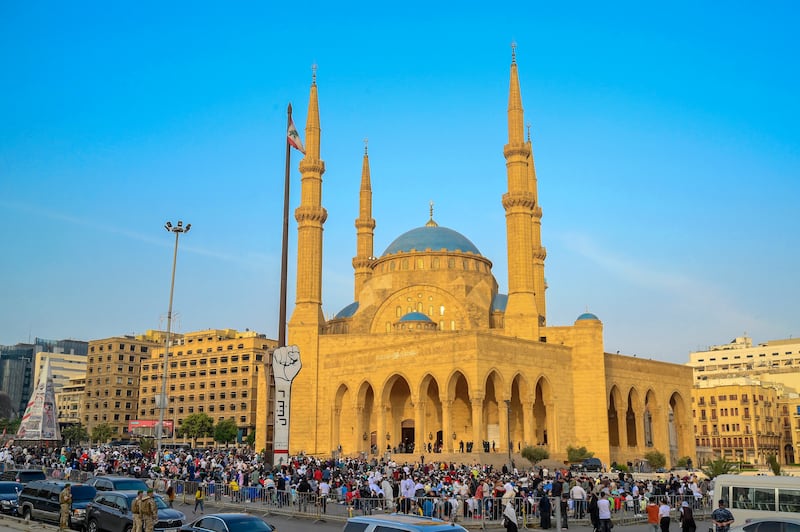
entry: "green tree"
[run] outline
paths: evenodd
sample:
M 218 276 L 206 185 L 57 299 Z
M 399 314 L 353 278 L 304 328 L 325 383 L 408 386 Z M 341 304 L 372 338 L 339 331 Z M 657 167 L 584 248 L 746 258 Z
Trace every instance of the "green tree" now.
M 776 476 L 781 476 L 781 467 L 775 455 L 769 455 L 767 458 L 767 462 L 772 472 Z
M 91 439 L 96 442 L 101 443 L 107 443 L 110 439 L 114 433 L 114 429 L 107 423 L 101 423 L 93 428 L 91 432 Z
M 234 419 L 228 418 L 217 423 L 217 424 L 214 430 L 214 441 L 227 444 L 235 441 L 238 433 L 238 427 Z
M 594 453 L 587 450 L 586 447 L 582 447 L 576 448 L 571 446 L 567 446 L 567 456 L 569 462 L 579 462 L 587 458 L 592 458 L 594 455 Z
M 177 432 L 179 436 L 188 437 L 192 439 L 193 443 L 193 447 L 197 447 L 197 439 L 203 437 L 214 435 L 214 426 L 213 419 L 204 412 L 190 414 L 183 421 L 179 427 Z
M 254 448 L 255 440 L 255 431 L 250 431 L 246 437 L 245 436 L 245 441 L 249 447 Z
M 676 463 L 675 466 L 680 468 L 684 468 L 688 467 L 688 463 L 690 459 L 690 457 L 689 456 L 686 456 L 679 458 Z
M 61 430 L 62 440 L 69 446 L 78 444 L 89 439 L 89 435 L 85 427 L 84 427 L 79 423 L 74 425 L 70 425 Z
M 737 468 L 736 463 L 727 461 L 723 458 L 719 458 L 709 463 L 704 467 L 703 466 L 702 471 L 710 480 L 720 475 L 731 473 L 733 471 Z
M 527 446 L 521 450 L 522 457 L 530 461 L 534 465 L 540 461 L 549 458 L 549 453 L 546 448 L 535 446 Z
M 667 460 L 665 455 L 659 451 L 655 450 L 648 452 L 644 454 L 644 458 L 649 462 L 651 468 L 655 470 L 665 467 Z
M 7 435 L 14 435 L 18 430 L 21 423 L 21 418 L 17 417 L 12 419 L 0 419 L 0 428 L 6 431 Z

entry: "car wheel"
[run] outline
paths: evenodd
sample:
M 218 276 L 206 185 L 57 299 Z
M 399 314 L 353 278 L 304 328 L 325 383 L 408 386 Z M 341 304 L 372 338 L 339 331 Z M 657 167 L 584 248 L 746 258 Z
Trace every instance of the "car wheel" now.
M 132 530 L 132 525 L 129 525 L 125 527 L 124 532 L 131 532 Z
M 22 518 L 26 521 L 30 521 L 31 519 L 31 513 L 29 507 L 24 507 L 22 513 Z
M 91 519 L 93 520 L 90 520 L 87 526 L 87 532 L 99 532 L 99 529 L 97 521 L 95 519 Z

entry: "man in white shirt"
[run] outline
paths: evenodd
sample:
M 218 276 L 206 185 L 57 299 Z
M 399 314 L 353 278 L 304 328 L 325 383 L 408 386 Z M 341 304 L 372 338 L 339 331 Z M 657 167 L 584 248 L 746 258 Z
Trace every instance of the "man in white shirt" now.
M 576 483 L 576 485 L 571 488 L 570 493 L 570 497 L 573 501 L 574 510 L 574 514 L 576 519 L 584 519 L 585 508 L 586 492 L 581 485 Z

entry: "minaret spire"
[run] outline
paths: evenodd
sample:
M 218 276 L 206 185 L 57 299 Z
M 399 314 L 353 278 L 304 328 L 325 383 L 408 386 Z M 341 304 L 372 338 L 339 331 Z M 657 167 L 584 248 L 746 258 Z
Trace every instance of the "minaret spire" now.
M 516 60 L 516 44 L 512 44 L 512 55 L 508 109 L 508 142 L 504 148 L 507 169 L 508 191 L 503 196 L 502 203 L 506 213 L 507 246 L 508 260 L 508 299 L 504 319 L 505 333 L 511 336 L 533 340 L 539 340 L 539 314 L 536 304 L 533 259 L 533 241 L 532 218 L 535 205 L 535 196 L 530 186 L 529 165 L 531 158 L 531 147 L 525 140 L 524 116 Z
M 313 71 L 306 126 L 306 153 L 299 166 L 301 176 L 300 203 L 294 213 L 297 224 L 297 235 L 296 303 L 289 324 L 289 343 L 297 346 L 302 356 L 302 369 L 292 383 L 292 394 L 305 399 L 291 402 L 290 444 L 306 440 L 307 452 L 315 454 L 321 451 L 318 440 L 309 443 L 305 436 L 311 433 L 318 434 L 319 406 L 318 402 L 320 375 L 319 335 L 324 324 L 322 309 L 322 272 L 323 226 L 328 215 L 322 204 L 322 176 L 325 171 L 325 163 L 320 157 L 320 142 L 321 134 L 315 64 Z M 291 454 L 300 449 L 290 449 Z
M 528 164 L 528 186 L 534 200 L 534 206 L 531 219 L 532 227 L 533 264 L 534 276 L 534 287 L 536 306 L 539 314 L 538 322 L 541 327 L 546 326 L 546 301 L 545 296 L 546 286 L 544 270 L 544 263 L 546 256 L 546 250 L 541 241 L 541 225 L 542 211 L 538 199 L 538 188 L 530 130 L 530 123 L 527 123 L 527 144 L 530 151 L 530 158 Z
M 364 138 L 364 153 L 363 157 L 361 183 L 359 195 L 359 215 L 355 222 L 357 241 L 357 253 L 352 262 L 355 271 L 354 294 L 355 301 L 358 301 L 362 287 L 372 274 L 371 264 L 374 259 L 374 250 L 373 245 L 375 221 L 372 217 L 372 195 L 370 171 L 368 152 L 368 139 Z

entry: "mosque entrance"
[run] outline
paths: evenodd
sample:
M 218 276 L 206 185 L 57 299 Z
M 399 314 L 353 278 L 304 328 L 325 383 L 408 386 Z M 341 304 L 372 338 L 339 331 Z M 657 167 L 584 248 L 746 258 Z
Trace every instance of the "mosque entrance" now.
M 413 453 L 415 445 L 415 434 L 414 421 L 409 419 L 407 420 L 403 420 L 401 424 L 401 439 L 402 445 L 400 446 L 402 450 L 398 449 L 399 452 Z

